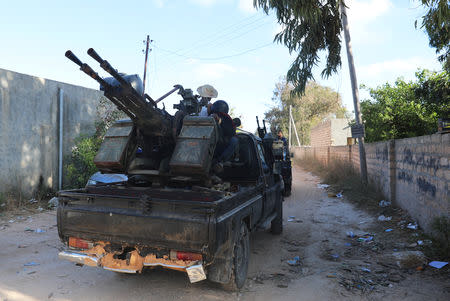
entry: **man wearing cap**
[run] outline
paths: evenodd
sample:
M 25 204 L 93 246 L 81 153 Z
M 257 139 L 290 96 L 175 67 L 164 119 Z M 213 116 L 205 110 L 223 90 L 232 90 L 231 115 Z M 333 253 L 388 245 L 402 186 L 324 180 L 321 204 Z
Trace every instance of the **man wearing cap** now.
M 198 94 L 202 97 L 201 101 L 202 107 L 201 111 L 198 116 L 208 116 L 211 104 L 209 103 L 211 99 L 211 98 L 215 98 L 219 95 L 217 91 L 213 86 L 206 84 L 197 88 L 197 90 Z

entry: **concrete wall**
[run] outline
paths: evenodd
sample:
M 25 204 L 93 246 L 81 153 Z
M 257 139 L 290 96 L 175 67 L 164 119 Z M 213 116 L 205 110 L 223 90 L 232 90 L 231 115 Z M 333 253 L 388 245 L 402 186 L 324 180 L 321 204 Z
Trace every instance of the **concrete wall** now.
M 96 107 L 103 93 L 98 91 L 68 84 L 0 69 L 0 192 L 19 191 L 25 196 L 30 196 L 36 189 L 41 179 L 46 186 L 57 189 L 58 185 L 59 116 L 59 90 L 63 90 L 64 99 L 63 112 L 63 155 L 69 155 L 75 138 L 81 133 L 92 133 L 94 129 L 94 122 L 96 115 Z
M 386 199 L 395 202 L 402 208 L 408 211 L 411 216 L 418 221 L 421 227 L 428 231 L 431 231 L 431 223 L 434 217 L 445 216 L 450 217 L 450 195 L 449 191 L 450 181 L 450 134 L 435 134 L 433 135 L 365 144 L 368 174 L 369 181 L 381 191 Z M 359 170 L 359 155 L 358 144 L 349 146 L 307 147 L 296 147 L 292 148 L 296 158 L 309 158 L 314 157 L 325 165 L 334 160 L 343 160 L 351 163 L 355 169 Z
M 347 137 L 351 137 L 351 130 L 348 124 L 350 122 L 346 119 L 331 119 L 331 145 L 335 146 L 346 145 L 347 145 Z
M 329 119 L 322 122 L 311 129 L 311 146 L 316 147 L 347 145 L 347 137 L 351 137 L 351 131 L 348 125 L 348 120 L 344 119 Z
M 440 213 L 450 217 L 450 195 L 449 191 L 450 187 L 450 167 L 449 163 L 450 155 L 450 134 L 435 134 L 435 135 L 396 140 L 394 145 L 395 151 L 395 190 L 393 193 L 398 204 L 407 210 L 420 221 L 424 221 L 424 224 L 428 224 L 432 219 Z M 410 202 L 413 198 L 414 202 Z

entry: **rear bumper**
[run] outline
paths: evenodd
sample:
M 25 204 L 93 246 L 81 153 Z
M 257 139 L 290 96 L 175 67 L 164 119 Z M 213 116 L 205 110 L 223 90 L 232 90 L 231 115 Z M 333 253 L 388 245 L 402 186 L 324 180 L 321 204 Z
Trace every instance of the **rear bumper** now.
M 187 272 L 190 282 L 197 282 L 206 279 L 206 276 L 202 262 L 196 261 L 185 261 L 160 258 L 150 255 L 143 257 L 139 255 L 136 251 L 130 253 L 129 258 L 123 260 L 114 258 L 113 254 L 109 253 L 99 254 L 92 254 L 83 253 L 83 251 L 76 252 L 70 251 L 63 251 L 58 254 L 59 259 L 66 260 L 79 264 L 96 267 L 101 267 L 107 270 L 123 273 L 140 273 L 144 267 L 155 267 L 159 266 L 164 268 Z

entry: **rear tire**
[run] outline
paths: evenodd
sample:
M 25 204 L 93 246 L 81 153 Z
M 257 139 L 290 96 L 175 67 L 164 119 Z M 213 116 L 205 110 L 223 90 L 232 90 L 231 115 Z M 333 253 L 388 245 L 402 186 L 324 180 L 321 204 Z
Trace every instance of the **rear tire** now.
M 277 202 L 275 208 L 277 214 L 275 218 L 272 220 L 271 225 L 271 230 L 272 234 L 278 235 L 282 233 L 283 229 L 283 198 L 280 193 L 279 199 L 278 197 Z
M 232 291 L 237 291 L 244 286 L 247 277 L 249 260 L 250 253 L 249 232 L 247 227 L 244 221 L 241 225 L 234 244 L 233 251 L 232 265 L 233 264 L 230 281 L 222 286 L 227 290 Z
M 286 196 L 287 197 L 291 195 L 291 184 L 285 184 L 285 187 L 283 192 L 283 196 Z

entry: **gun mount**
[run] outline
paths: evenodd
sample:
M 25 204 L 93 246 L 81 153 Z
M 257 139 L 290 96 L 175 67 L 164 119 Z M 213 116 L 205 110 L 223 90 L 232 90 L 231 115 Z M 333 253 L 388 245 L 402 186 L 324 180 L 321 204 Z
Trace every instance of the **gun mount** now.
M 198 113 L 202 106 L 199 96 L 193 94 L 192 89 L 185 89 L 180 85 L 175 85 L 173 89 L 155 101 L 148 94 L 144 94 L 142 82 L 138 75 L 127 75 L 120 73 L 107 61 L 102 59 L 94 49 L 90 48 L 87 52 L 111 77 L 103 78 L 88 65 L 80 60 L 69 50 L 64 55 L 79 66 L 81 70 L 100 84 L 100 90 L 104 91 L 105 96 L 131 119 L 119 121 L 109 128 L 94 162 L 99 170 L 104 173 L 124 173 L 132 176 L 136 175 L 140 182 L 151 183 L 156 180 L 161 183 L 167 181 L 170 177 L 191 176 L 204 180 L 208 178 L 213 154 L 217 140 L 217 125 L 214 118 L 190 116 L 184 131 L 182 126 L 184 118 L 188 115 Z M 158 109 L 157 103 L 176 91 L 182 96 L 182 100 L 173 107 L 178 110 L 174 117 L 164 109 Z
M 268 163 L 272 165 L 273 170 L 274 174 L 278 174 L 282 177 L 284 185 L 283 196 L 289 196 L 291 192 L 292 180 L 292 173 L 290 156 L 288 146 L 281 140 L 276 138 L 272 133 L 268 133 L 266 127 L 265 120 L 263 120 L 263 127 L 261 127 L 259 121 L 258 116 L 256 116 L 258 136 L 262 139 L 263 145 L 264 150 L 266 154 Z

